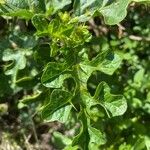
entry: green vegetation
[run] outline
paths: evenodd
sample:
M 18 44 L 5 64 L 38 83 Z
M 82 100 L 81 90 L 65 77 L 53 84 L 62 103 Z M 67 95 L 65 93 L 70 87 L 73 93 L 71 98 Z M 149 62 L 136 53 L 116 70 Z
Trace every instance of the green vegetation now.
M 146 150 L 150 150 L 150 64 L 150 0 L 56 0 L 0 0 L 0 104 L 0 135 L 2 131 L 2 137 L 0 149 L 6 149 L 7 144 L 15 147 L 11 149 L 29 149 L 47 150 L 51 149 L 78 150 Z

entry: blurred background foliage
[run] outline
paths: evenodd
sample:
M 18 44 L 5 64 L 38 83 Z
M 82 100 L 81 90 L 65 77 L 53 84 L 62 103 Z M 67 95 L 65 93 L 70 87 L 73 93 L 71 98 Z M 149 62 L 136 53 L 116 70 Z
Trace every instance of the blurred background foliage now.
M 0 144 L 0 149 L 4 150 L 9 149 L 21 150 L 22 149 L 32 150 L 37 149 L 49 150 L 54 149 L 63 149 L 65 145 L 69 145 L 73 136 L 79 131 L 79 124 L 75 117 L 64 124 L 58 123 L 59 122 L 47 123 L 43 122 L 41 118 L 39 109 L 46 100 L 42 92 L 44 90 L 46 95 L 50 91 L 45 89 L 40 82 L 41 73 L 41 68 L 54 58 L 50 57 L 48 38 L 42 38 L 38 39 L 34 37 L 35 29 L 30 20 L 28 21 L 15 17 L 13 18 L 5 16 L 6 17 L 0 17 Z M 88 81 L 88 89 L 92 96 L 93 95 L 98 84 L 102 81 L 106 81 L 111 88 L 112 93 L 117 94 L 122 94 L 126 97 L 128 105 L 127 111 L 123 116 L 106 119 L 101 122 L 104 131 L 105 131 L 108 142 L 99 149 L 114 150 L 118 149 L 121 150 L 141 150 L 150 149 L 150 67 L 150 7 L 148 4 L 136 3 L 132 2 L 127 9 L 128 13 L 125 19 L 117 25 L 109 26 L 110 25 L 105 25 L 103 17 L 95 17 L 86 23 L 93 37 L 88 46 L 89 55 L 91 58 L 96 55 L 99 51 L 104 51 L 109 49 L 117 51 L 122 55 L 123 60 L 118 70 L 111 76 L 98 72 L 94 72 Z M 71 10 L 69 6 L 64 8 L 64 10 Z M 26 103 L 20 103 L 23 99 Z M 35 8 L 38 9 L 39 10 L 42 8 Z M 62 59 L 58 57 L 57 59 Z

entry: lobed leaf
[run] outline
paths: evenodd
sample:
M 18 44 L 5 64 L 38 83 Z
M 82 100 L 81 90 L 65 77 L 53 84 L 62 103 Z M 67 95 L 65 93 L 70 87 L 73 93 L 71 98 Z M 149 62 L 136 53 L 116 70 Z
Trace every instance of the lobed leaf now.
M 23 52 L 19 51 L 16 51 L 15 53 L 10 49 L 6 49 L 3 53 L 3 61 L 12 61 L 12 63 L 8 66 L 6 67 L 7 71 L 4 72 L 8 75 L 15 74 L 16 74 L 18 70 L 24 69 L 26 65 L 26 59 Z
M 42 118 L 44 119 L 48 119 L 49 117 L 49 120 L 53 119 L 51 120 L 62 118 L 61 121 L 65 120 L 65 118 L 63 117 L 66 117 L 62 115 L 64 114 L 59 114 L 58 115 L 58 111 L 60 113 L 60 112 L 64 113 L 61 111 L 64 110 L 68 113 L 69 109 L 71 109 L 70 107 L 66 107 L 67 109 L 65 110 L 65 109 L 59 110 L 60 108 L 64 106 L 69 102 L 70 102 L 72 98 L 72 94 L 66 91 L 58 89 L 54 90 L 53 91 L 51 94 L 50 99 L 50 103 L 45 106 L 42 110 Z M 54 114 L 55 112 L 56 114 Z
M 42 14 L 37 14 L 32 17 L 32 22 L 35 27 L 37 30 L 37 32 L 38 34 L 47 33 L 48 28 L 48 24 L 47 20 L 46 20 L 44 15 Z
M 95 94 L 93 98 L 96 100 L 96 104 L 100 103 L 102 107 L 103 106 L 107 113 L 109 117 L 119 116 L 124 114 L 127 108 L 127 104 L 125 98 L 121 95 L 114 95 L 110 93 L 110 89 L 108 85 L 104 82 L 101 82 L 98 86 L 96 90 Z
M 67 67 L 65 63 L 61 63 L 52 62 L 48 63 L 44 70 L 43 74 L 41 78 L 42 84 L 46 86 L 50 86 L 55 82 L 51 83 L 51 82 L 55 80 L 56 78 L 58 82 L 59 79 L 59 84 L 63 82 L 62 81 L 67 77 L 63 76 L 59 77 L 61 75 L 65 73 L 65 70 L 66 72 L 68 68 Z
M 78 72 L 80 79 L 83 83 L 86 83 L 88 79 L 91 75 L 93 71 L 100 71 L 106 74 L 111 75 L 115 72 L 115 71 L 120 65 L 122 60 L 119 54 L 111 52 L 112 51 L 105 51 L 105 52 L 98 54 L 93 60 L 84 62 L 79 64 L 79 72 Z

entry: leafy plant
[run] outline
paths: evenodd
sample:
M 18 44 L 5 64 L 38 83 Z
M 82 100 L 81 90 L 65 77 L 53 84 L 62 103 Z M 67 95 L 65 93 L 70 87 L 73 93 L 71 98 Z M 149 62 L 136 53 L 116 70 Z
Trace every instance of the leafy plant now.
M 105 126 L 110 122 L 117 129 L 115 135 L 121 132 L 121 128 L 128 128 L 125 126 L 130 126 L 131 122 L 134 122 L 134 118 L 129 120 L 125 116 L 125 120 L 118 121 L 127 110 L 127 102 L 131 105 L 128 109 L 137 107 L 142 105 L 138 98 L 134 97 L 139 88 L 145 91 L 145 87 L 141 87 L 145 79 L 149 80 L 149 76 L 144 77 L 145 71 L 132 51 L 136 47 L 137 43 L 135 41 L 135 47 L 126 38 L 122 39 L 124 49 L 130 49 L 129 53 L 119 51 L 121 43 L 115 41 L 115 37 L 110 42 L 111 47 L 95 49 L 91 48 L 95 43 L 95 38 L 89 30 L 88 22 L 95 17 L 103 17 L 105 24 L 112 25 L 118 24 L 127 16 L 127 9 L 132 0 L 120 0 L 116 1 L 100 0 L 73 0 L 75 1 L 67 0 L 30 0 L 26 1 L 16 0 L 14 1 L 6 0 L 0 2 L 0 12 L 1 16 L 9 21 L 9 35 L 3 40 L 1 40 L 1 51 L 0 56 L 1 60 L 4 64 L 0 75 L 5 81 L 8 86 L 7 89 L 11 93 L 15 94 L 23 90 L 26 94 L 20 101 L 18 106 L 20 109 L 24 107 L 29 107 L 33 104 L 39 104 L 36 108 L 40 111 L 42 118 L 45 122 L 59 121 L 65 124 L 74 119 L 75 124 L 80 123 L 80 130 L 76 131 L 74 137 L 69 138 L 57 133 L 56 137 L 67 140 L 62 148 L 66 150 L 87 149 L 94 150 L 106 147 L 112 149 L 117 145 L 111 146 L 107 136 L 109 132 L 105 131 Z M 129 65 L 131 64 L 135 73 L 132 81 L 129 79 L 124 87 L 123 92 L 115 90 L 111 80 L 119 84 L 120 80 L 123 82 L 123 61 L 128 61 Z M 26 24 L 32 23 L 34 30 L 34 34 L 26 28 L 26 33 L 21 31 L 22 25 L 17 25 L 11 24 L 11 20 L 16 21 L 18 19 L 25 19 Z M 141 145 L 141 148 L 148 147 L 149 137 L 140 135 L 140 139 L 146 143 Z M 130 144 L 122 143 L 118 149 L 131 149 Z M 98 77 L 100 82 L 95 85 L 94 80 L 90 82 L 95 73 Z M 148 97 L 142 109 L 147 112 Z M 150 2 L 148 1 L 135 1 L 147 4 Z M 138 146 L 140 142 L 134 144 L 134 150 Z M 5 85 L 0 83 L 1 90 Z M 94 84 L 95 88 L 90 87 L 90 84 Z M 1 97 L 8 93 L 2 92 Z M 131 98 L 134 102 L 132 103 L 128 102 Z M 119 128 L 113 124 L 118 123 Z M 138 64 L 138 70 L 134 69 Z M 123 87 L 118 84 L 119 89 Z M 120 75 L 122 79 L 118 79 Z

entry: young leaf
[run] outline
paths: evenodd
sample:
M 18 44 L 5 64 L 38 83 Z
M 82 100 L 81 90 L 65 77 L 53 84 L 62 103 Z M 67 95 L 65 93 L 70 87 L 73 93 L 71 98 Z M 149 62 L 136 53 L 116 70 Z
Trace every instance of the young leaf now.
M 47 32 L 48 28 L 48 23 L 44 16 L 45 15 L 39 14 L 37 14 L 32 17 L 32 22 L 35 27 L 37 30 L 37 34 L 40 34 L 38 35 L 42 34 L 46 34 L 48 31 Z

